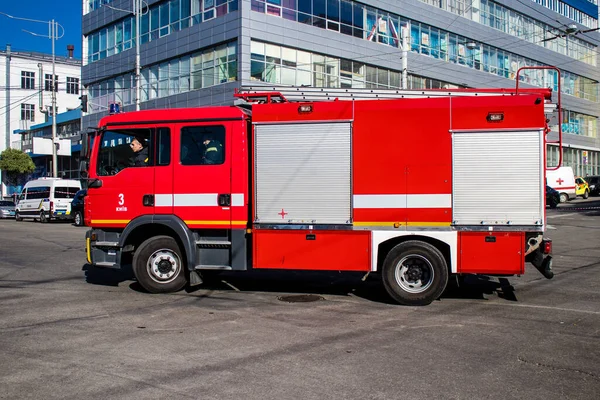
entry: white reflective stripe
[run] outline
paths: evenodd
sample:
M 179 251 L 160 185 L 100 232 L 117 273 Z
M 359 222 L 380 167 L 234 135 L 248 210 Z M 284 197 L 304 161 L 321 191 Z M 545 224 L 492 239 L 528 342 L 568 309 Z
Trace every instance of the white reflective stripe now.
M 183 206 L 218 206 L 218 194 L 205 194 L 207 193 L 201 194 L 159 194 L 155 195 L 155 206 L 158 207 Z M 244 206 L 244 193 L 235 193 L 231 195 L 231 206 Z
M 354 203 L 354 208 L 406 208 L 406 195 L 353 195 Z
M 353 195 L 354 209 L 360 209 L 369 208 L 376 209 L 389 208 L 393 209 L 398 208 L 451 208 L 452 199 L 451 194 L 395 194 L 391 195 Z
M 218 206 L 217 197 L 218 196 L 216 193 L 212 194 L 174 194 L 174 206 Z
M 232 194 L 231 203 L 232 206 L 243 206 L 244 204 L 244 195 L 243 193 L 241 194 Z
M 168 207 L 173 206 L 173 195 L 171 194 L 159 194 L 155 195 L 155 206 L 158 207 Z
M 451 208 L 452 204 L 452 199 L 451 194 L 428 194 L 424 195 L 407 195 L 407 208 Z

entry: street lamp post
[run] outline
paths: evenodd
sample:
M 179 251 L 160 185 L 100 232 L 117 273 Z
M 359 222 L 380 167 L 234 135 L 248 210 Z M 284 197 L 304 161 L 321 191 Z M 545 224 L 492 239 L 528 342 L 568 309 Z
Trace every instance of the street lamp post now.
M 46 37 L 52 40 L 52 68 L 51 91 L 52 117 L 52 168 L 53 170 L 52 177 L 58 177 L 57 166 L 57 148 L 58 144 L 57 140 L 56 111 L 57 106 L 56 103 L 56 96 L 57 86 L 55 70 L 55 41 L 63 37 L 64 35 L 64 28 L 53 19 L 49 21 L 44 21 L 20 17 L 16 17 L 2 12 L 0 14 L 12 19 L 48 24 L 49 30 L 49 35 L 42 35 L 25 30 L 24 31 L 35 36 Z M 58 29 L 59 25 L 62 30 L 60 37 L 58 34 Z
M 141 88 L 140 53 L 140 26 L 141 18 L 142 0 L 134 0 L 134 9 L 136 21 L 136 33 L 135 42 L 136 46 L 135 63 L 135 83 L 136 95 L 135 99 L 136 111 L 140 111 L 141 92 Z
M 132 11 L 127 10 L 114 7 L 110 5 L 106 4 L 104 6 L 111 9 L 134 14 L 136 31 L 135 36 L 135 101 L 136 111 L 140 111 L 141 93 L 141 72 L 140 49 L 140 41 L 141 37 L 140 30 L 141 16 L 146 14 L 142 12 L 143 6 L 143 0 L 132 0 Z

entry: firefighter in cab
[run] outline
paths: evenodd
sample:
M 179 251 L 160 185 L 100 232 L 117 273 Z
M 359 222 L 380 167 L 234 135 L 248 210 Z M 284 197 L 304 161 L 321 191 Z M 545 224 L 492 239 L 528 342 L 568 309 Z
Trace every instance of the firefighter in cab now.
M 204 139 L 203 143 L 205 147 L 203 157 L 203 164 L 219 164 L 223 163 L 223 147 L 221 143 L 217 140 L 210 136 L 209 136 Z
M 148 165 L 148 149 L 143 138 L 136 137 L 131 141 L 130 146 L 134 153 L 134 166 L 138 167 L 139 166 L 144 166 Z

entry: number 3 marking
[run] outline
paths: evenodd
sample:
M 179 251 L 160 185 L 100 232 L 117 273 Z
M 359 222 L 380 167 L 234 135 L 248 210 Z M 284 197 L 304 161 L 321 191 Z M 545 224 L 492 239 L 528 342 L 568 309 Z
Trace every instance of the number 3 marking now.
M 121 206 L 124 205 L 124 194 L 120 193 L 122 194 L 117 195 L 119 196 L 119 200 L 118 204 Z

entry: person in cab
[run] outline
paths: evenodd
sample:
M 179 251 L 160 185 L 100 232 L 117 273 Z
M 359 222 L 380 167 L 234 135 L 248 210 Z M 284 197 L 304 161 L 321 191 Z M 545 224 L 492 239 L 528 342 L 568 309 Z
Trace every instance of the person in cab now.
M 143 138 L 136 137 L 131 141 L 130 146 L 134 153 L 134 166 L 138 167 L 139 166 L 148 166 L 148 149 Z
M 223 163 L 223 147 L 221 143 L 217 140 L 211 137 L 207 137 L 203 142 L 205 148 L 203 158 L 203 164 L 219 164 Z

